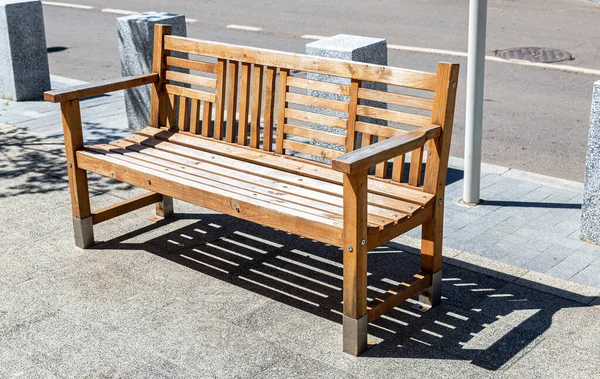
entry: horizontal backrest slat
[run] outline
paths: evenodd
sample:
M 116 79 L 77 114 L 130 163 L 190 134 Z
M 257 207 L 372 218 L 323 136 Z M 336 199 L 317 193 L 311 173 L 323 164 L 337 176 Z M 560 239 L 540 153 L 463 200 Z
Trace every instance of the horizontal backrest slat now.
M 216 64 L 212 63 L 203 62 L 180 58 L 172 56 L 167 56 L 166 62 L 168 67 L 176 67 L 183 68 L 196 71 L 199 71 L 216 74 Z
M 346 85 L 330 83 L 319 81 L 301 78 L 289 76 L 287 80 L 287 86 L 303 89 L 318 91 L 332 93 L 332 94 L 348 96 L 350 92 L 350 87 Z
M 176 36 L 167 35 L 164 39 L 166 50 L 175 51 L 191 54 L 195 54 L 276 67 L 335 76 L 360 80 L 371 81 L 400 86 L 432 91 L 435 89 L 436 75 L 430 73 L 348 61 L 261 49 L 205 41 Z
M 422 127 L 431 125 L 431 117 L 429 117 L 396 111 L 373 107 L 369 106 L 359 105 L 357 107 L 357 115 L 375 118 L 383 120 L 395 122 L 403 124 L 413 125 Z
M 308 144 L 286 139 L 283 142 L 283 149 L 290 150 L 305 154 L 323 158 L 328 159 L 334 159 L 344 154 L 344 152 L 314 145 Z
M 210 102 L 214 103 L 216 99 L 215 94 L 188 88 L 178 86 L 169 84 L 168 83 L 165 87 L 167 93 L 169 94 L 187 97 L 189 98 L 201 100 Z
M 355 124 L 355 131 L 357 132 L 389 138 L 393 137 L 397 135 L 403 134 L 407 132 L 407 130 L 380 125 L 370 123 L 366 122 L 358 121 Z
M 204 77 L 196 75 L 192 75 L 175 71 L 166 70 L 165 75 L 165 79 L 198 86 L 209 88 L 216 88 L 216 79 Z
M 359 88 L 358 93 L 359 100 L 360 99 L 370 100 L 414 108 L 432 111 L 433 107 L 433 99 L 424 98 L 415 96 L 412 96 L 396 93 L 382 91 L 365 88 Z
M 309 128 L 288 124 L 284 124 L 284 133 L 287 135 L 292 135 L 302 137 L 309 139 L 321 141 L 323 142 L 337 144 L 341 146 L 345 145 L 345 135 L 327 132 L 316 129 Z
M 338 117 L 324 115 L 295 109 L 285 108 L 285 117 L 305 122 L 313 123 L 317 124 L 330 126 L 342 129 L 346 129 L 346 120 Z
M 302 105 L 310 106 L 342 112 L 348 112 L 348 103 L 339 101 L 304 95 L 288 92 L 285 97 L 285 101 L 295 104 Z

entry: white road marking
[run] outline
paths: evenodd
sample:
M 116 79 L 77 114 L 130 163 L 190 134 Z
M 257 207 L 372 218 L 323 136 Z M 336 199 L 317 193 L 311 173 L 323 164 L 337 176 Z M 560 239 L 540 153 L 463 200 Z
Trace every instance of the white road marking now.
M 198 21 L 197 19 L 189 18 L 186 17 L 186 23 L 194 23 Z
M 228 25 L 226 26 L 227 28 L 243 30 L 252 31 L 260 31 L 263 29 L 261 28 L 249 26 L 239 25 L 231 24 L 233 25 Z
M 80 9 L 83 9 L 90 10 L 95 8 L 92 6 L 75 4 L 59 2 L 46 1 L 42 1 L 42 4 L 45 5 L 51 6 L 64 7 Z
M 107 13 L 112 13 L 116 14 L 129 15 L 139 14 L 140 12 L 126 10 L 107 8 L 103 9 L 100 11 Z
M 330 38 L 325 36 L 313 35 L 308 34 L 306 35 L 302 35 L 301 38 L 306 39 L 310 39 L 319 40 L 327 38 Z

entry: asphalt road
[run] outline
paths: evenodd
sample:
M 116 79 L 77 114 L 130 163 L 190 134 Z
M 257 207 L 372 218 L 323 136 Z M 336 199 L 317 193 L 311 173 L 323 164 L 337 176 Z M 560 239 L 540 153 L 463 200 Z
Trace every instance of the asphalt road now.
M 460 51 L 466 52 L 467 38 L 468 0 L 378 1 L 340 0 L 324 2 L 315 0 L 295 1 L 284 0 L 270 1 L 227 0 L 195 2 L 176 0 L 168 1 L 67 0 L 72 3 L 94 6 L 93 11 L 44 5 L 45 23 L 48 47 L 67 49 L 49 54 L 51 74 L 91 81 L 120 76 L 115 14 L 100 12 L 104 7 L 140 11 L 154 10 L 181 13 L 198 21 L 187 25 L 189 36 L 198 38 L 302 53 L 308 40 L 300 37 L 307 34 L 328 36 L 343 33 L 385 38 L 391 44 Z M 483 161 L 548 175 L 579 181 L 583 180 L 592 85 L 598 76 L 488 61 L 486 68 Z M 537 46 L 563 49 L 572 53 L 576 59 L 562 64 L 600 70 L 600 50 L 596 47 L 600 36 L 599 6 L 575 0 L 489 0 L 487 51 L 490 56 L 497 49 L 527 46 Z M 452 155 L 462 157 L 464 147 L 464 126 L 466 59 L 440 55 L 402 51 L 389 49 L 389 65 L 424 70 L 434 70 L 438 61 L 459 62 L 461 67 Z M 225 28 L 229 23 L 263 28 L 259 33 Z

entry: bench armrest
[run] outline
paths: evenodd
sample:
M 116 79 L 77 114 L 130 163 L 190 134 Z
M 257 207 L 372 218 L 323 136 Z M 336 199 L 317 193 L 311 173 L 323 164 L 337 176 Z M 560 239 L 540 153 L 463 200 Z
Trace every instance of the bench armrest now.
M 55 103 L 68 101 L 88 97 L 95 96 L 106 93 L 125 89 L 154 83 L 158 82 L 159 78 L 158 74 L 153 73 L 132 77 L 126 77 L 101 81 L 68 88 L 44 92 L 44 100 Z
M 347 174 L 353 174 L 400 155 L 405 154 L 422 146 L 430 139 L 438 137 L 441 132 L 441 125 L 430 125 L 432 126 L 422 128 L 381 141 L 371 145 L 360 148 L 345 154 L 337 158 L 332 161 L 332 168 L 337 171 Z

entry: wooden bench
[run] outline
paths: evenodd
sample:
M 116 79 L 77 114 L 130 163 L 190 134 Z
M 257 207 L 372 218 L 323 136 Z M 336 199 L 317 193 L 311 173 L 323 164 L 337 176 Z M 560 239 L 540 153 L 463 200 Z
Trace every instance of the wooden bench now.
M 170 26 L 156 25 L 152 73 L 138 77 L 129 77 L 45 93 L 45 100 L 61 103 L 76 245 L 85 249 L 94 243 L 93 225 L 147 205 L 157 203 L 157 215 L 167 217 L 172 211 L 172 197 L 240 218 L 343 248 L 343 350 L 356 356 L 367 347 L 367 324 L 416 294 L 420 294 L 420 301 L 432 307 L 441 301 L 443 202 L 459 65 L 439 63 L 437 74 L 203 41 L 171 35 Z M 151 84 L 150 126 L 111 144 L 84 146 L 79 99 L 104 93 Z M 369 302 L 367 298 L 367 252 L 420 225 L 422 229 L 421 270 L 403 283 Z M 149 194 L 97 211 L 91 211 L 88 192 L 87 171 L 105 176 L 149 190 Z M 308 74 L 328 75 L 346 79 L 349 84 L 333 84 L 312 79 Z M 389 91 L 380 91 L 363 87 L 363 81 L 388 84 Z M 389 104 L 390 110 L 364 104 L 368 100 Z M 331 126 L 340 133 L 314 129 L 314 124 Z M 311 160 L 307 155 L 331 160 L 331 165 Z M 188 54 L 189 59 L 171 56 L 172 51 Z M 320 97 L 319 93 L 335 94 L 337 100 Z M 424 150 L 428 156 L 423 173 Z M 335 111 L 325 115 L 317 109 Z M 323 143 L 338 145 L 339 150 Z

